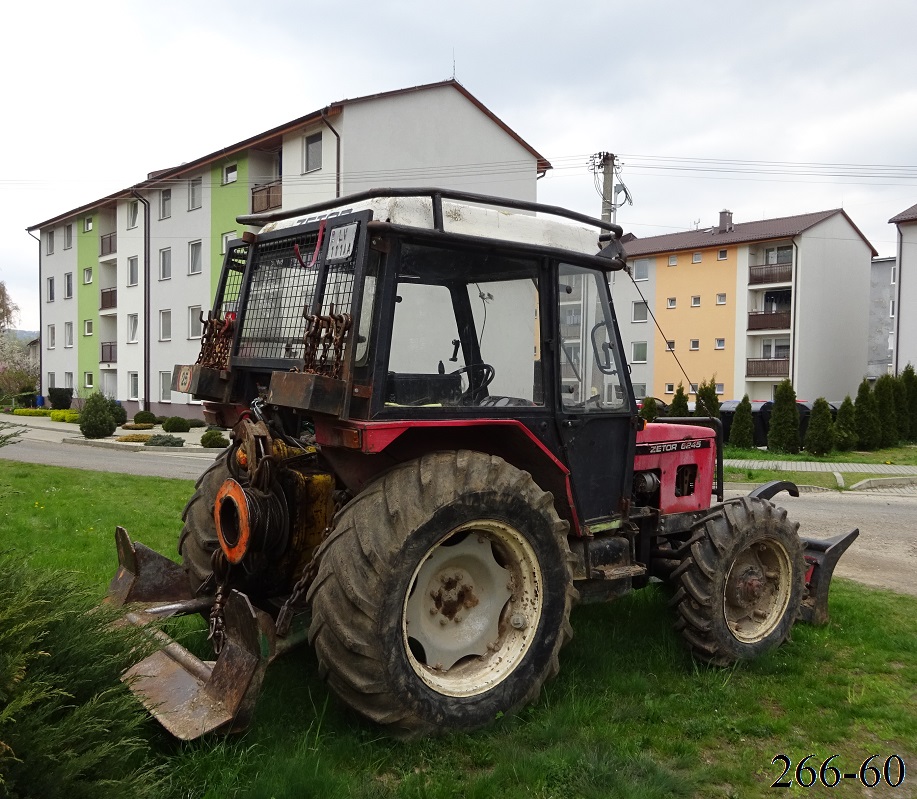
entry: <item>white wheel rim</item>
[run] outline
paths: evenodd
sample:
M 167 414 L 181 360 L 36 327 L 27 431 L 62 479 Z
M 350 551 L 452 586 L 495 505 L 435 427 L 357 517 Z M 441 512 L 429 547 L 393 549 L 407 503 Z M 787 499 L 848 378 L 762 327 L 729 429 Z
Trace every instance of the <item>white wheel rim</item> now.
M 451 530 L 429 550 L 413 573 L 403 604 L 403 642 L 411 668 L 429 686 L 441 694 L 456 697 L 474 696 L 488 691 L 508 677 L 523 659 L 535 640 L 542 612 L 543 580 L 537 557 L 529 542 L 513 526 L 494 520 L 476 520 Z
M 788 607 L 793 583 L 793 572 L 791 559 L 784 546 L 777 539 L 766 538 L 755 542 L 738 554 L 733 563 L 726 578 L 723 609 L 728 628 L 733 636 L 742 643 L 756 643 L 764 639 L 778 627 Z

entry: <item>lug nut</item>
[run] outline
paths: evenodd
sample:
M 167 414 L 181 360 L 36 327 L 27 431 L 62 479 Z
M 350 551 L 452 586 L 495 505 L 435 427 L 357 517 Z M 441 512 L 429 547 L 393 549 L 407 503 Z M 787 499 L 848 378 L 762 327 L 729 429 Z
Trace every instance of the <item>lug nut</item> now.
M 527 620 L 525 616 L 521 613 L 517 613 L 512 615 L 510 622 L 512 627 L 517 630 L 524 630 L 527 626 Z

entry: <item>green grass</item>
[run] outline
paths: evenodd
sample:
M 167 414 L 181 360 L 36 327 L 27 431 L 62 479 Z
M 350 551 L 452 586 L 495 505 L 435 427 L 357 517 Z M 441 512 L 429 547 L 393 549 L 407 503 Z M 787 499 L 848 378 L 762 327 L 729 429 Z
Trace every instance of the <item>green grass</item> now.
M 378 728 L 357 718 L 325 691 L 309 648 L 297 650 L 271 667 L 251 730 L 241 736 L 180 743 L 167 738 L 151 720 L 142 731 L 150 748 L 138 766 L 163 767 L 162 797 L 426 797 L 430 799 L 472 797 L 765 797 L 782 770 L 771 762 L 776 754 L 785 753 L 794 763 L 814 752 L 819 763 L 834 753 L 843 769 L 854 772 L 869 755 L 898 753 L 913 772 L 917 762 L 917 600 L 837 580 L 831 592 L 832 621 L 826 628 L 795 627 L 791 642 L 758 660 L 726 671 L 699 666 L 687 655 L 671 625 L 667 590 L 656 585 L 612 604 L 576 608 L 572 617 L 576 637 L 561 655 L 561 675 L 547 686 L 536 704 L 477 733 L 406 742 L 387 739 Z M 192 490 L 189 482 L 111 475 L 0 462 L 0 549 L 23 553 L 35 568 L 67 567 L 87 590 L 101 596 L 115 566 L 113 525 L 123 522 L 135 538 L 174 556 L 182 506 Z M 861 786 L 848 781 L 831 792 L 840 797 L 865 795 Z M 891 796 L 914 796 L 915 778 L 910 776 Z
M 872 452 L 858 451 L 841 452 L 834 451 L 825 456 L 818 457 L 804 451 L 797 454 L 778 454 L 759 449 L 744 449 L 726 445 L 724 449 L 724 458 L 730 459 L 784 461 L 797 461 L 835 463 L 866 463 L 908 465 L 917 465 L 917 445 L 908 445 L 878 450 Z
M 724 467 L 724 482 L 761 484 L 775 480 L 781 480 L 793 482 L 799 485 L 810 485 L 839 490 L 833 472 L 792 471 L 782 470 L 752 469 Z M 876 478 L 889 478 L 888 474 L 872 474 L 847 472 L 842 474 L 845 484 L 845 489 L 862 480 Z

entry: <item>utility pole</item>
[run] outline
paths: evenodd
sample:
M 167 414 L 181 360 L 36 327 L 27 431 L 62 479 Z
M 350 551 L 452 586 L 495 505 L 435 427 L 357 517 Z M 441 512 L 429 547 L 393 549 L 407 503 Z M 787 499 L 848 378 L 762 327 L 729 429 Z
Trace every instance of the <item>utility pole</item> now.
M 614 176 L 615 156 L 611 153 L 604 152 L 600 154 L 601 160 L 600 168 L 603 174 L 602 211 L 602 220 L 611 223 L 613 214 L 616 210 L 616 206 L 614 202 Z

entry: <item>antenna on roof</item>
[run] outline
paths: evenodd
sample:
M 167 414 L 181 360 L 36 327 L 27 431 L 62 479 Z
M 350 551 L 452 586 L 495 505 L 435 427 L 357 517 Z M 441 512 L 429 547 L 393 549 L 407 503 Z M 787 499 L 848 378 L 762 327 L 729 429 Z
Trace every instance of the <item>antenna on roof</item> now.
M 700 219 L 696 219 L 693 223 L 695 231 L 696 230 L 698 230 L 700 221 L 702 221 Z
M 455 80 L 456 76 L 456 68 L 455 55 L 455 51 L 454 46 L 452 51 L 453 59 L 453 63 L 452 80 Z

